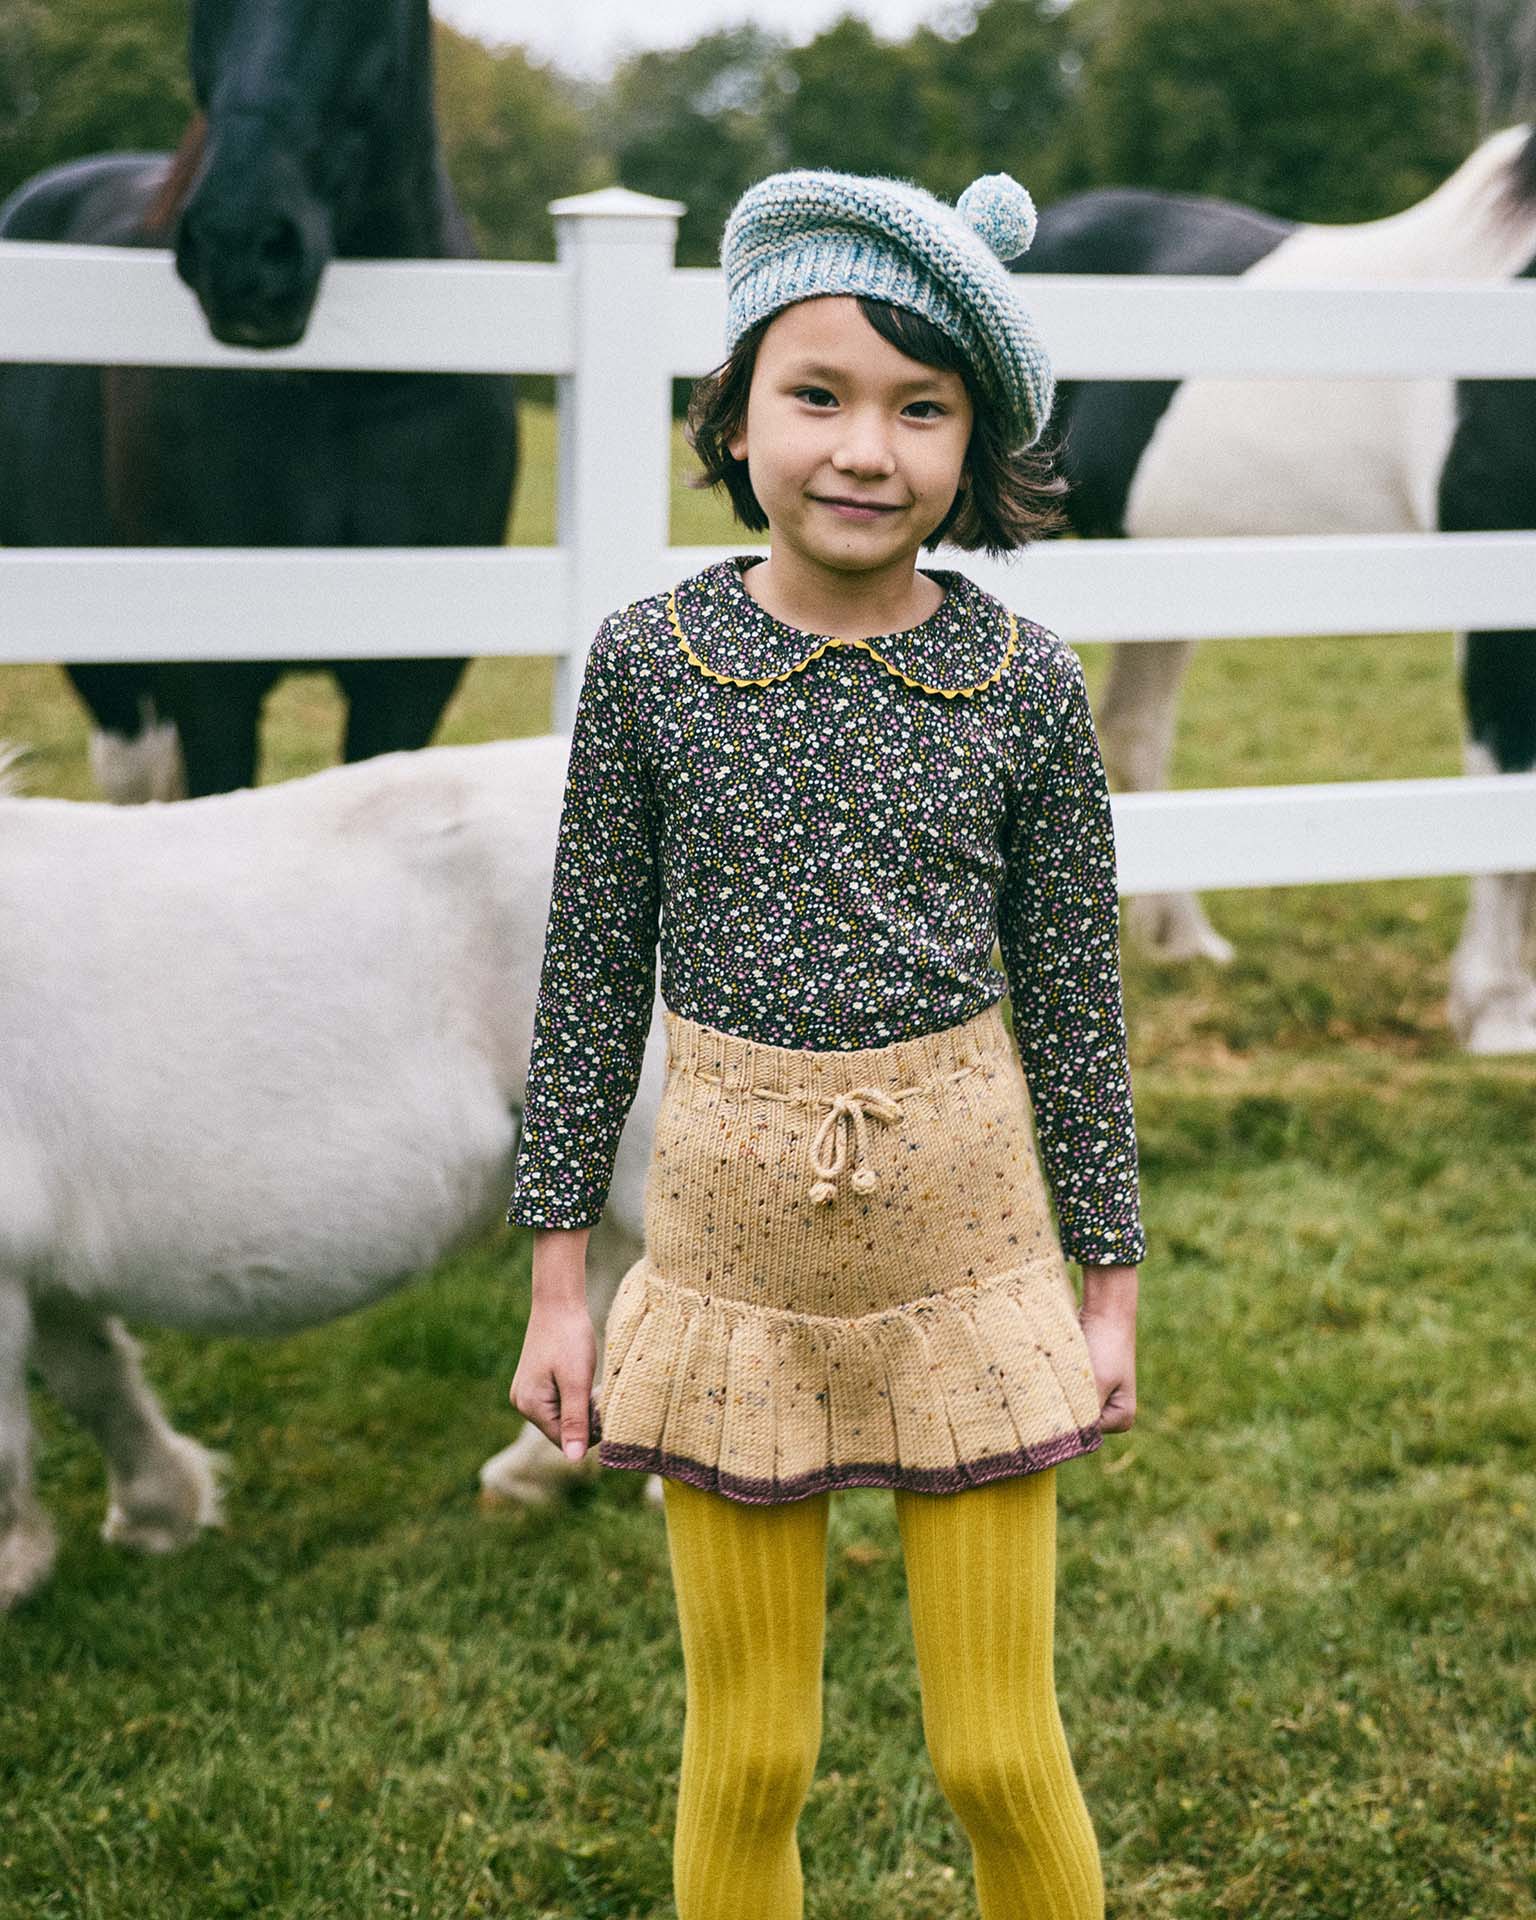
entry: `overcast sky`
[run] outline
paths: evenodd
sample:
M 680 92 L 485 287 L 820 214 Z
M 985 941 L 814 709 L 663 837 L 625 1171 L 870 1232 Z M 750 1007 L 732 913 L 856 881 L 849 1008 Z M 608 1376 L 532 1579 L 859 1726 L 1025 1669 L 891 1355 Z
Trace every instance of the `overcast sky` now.
M 548 0 L 432 0 L 432 11 L 452 25 L 491 44 L 518 43 L 534 58 L 589 78 L 605 77 L 622 54 L 637 47 L 681 46 L 710 30 L 752 21 L 802 43 L 844 12 L 860 13 L 886 38 L 903 39 L 919 21 L 941 18 L 952 10 L 952 0 L 756 0 L 643 0 L 569 0 L 565 6 L 551 6 Z

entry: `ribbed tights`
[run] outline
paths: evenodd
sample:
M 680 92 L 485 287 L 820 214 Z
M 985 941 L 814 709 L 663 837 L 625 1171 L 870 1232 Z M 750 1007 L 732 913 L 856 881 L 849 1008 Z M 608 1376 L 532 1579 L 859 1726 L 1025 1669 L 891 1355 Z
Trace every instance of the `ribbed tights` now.
M 1103 1920 L 1104 1892 L 1096 1838 L 1069 1754 L 1055 1693 L 1053 1667 L 1056 1507 L 1054 1467 L 948 1495 L 894 1492 L 918 1666 L 925 1740 L 938 1783 L 969 1838 L 981 1920 Z M 679 1920 L 803 1920 L 803 1881 L 795 1826 L 814 1775 L 821 1742 L 828 1492 L 783 1505 L 753 1506 L 664 1478 L 667 1533 L 685 1664 L 686 1702 L 674 1852 L 674 1889 Z

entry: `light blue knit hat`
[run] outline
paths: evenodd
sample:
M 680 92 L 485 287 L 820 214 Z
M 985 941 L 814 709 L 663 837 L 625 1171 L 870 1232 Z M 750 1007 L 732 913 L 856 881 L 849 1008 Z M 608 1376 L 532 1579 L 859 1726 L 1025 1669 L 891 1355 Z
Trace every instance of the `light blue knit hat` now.
M 795 301 L 826 294 L 863 294 L 924 314 L 962 347 L 1006 421 L 1009 451 L 1023 451 L 1040 437 L 1054 401 L 1054 376 L 1044 344 L 1004 263 L 1027 251 L 1036 231 L 1036 211 L 1028 190 L 1004 172 L 974 180 L 951 206 L 912 181 L 882 176 L 858 176 L 822 169 L 797 169 L 769 175 L 746 190 L 726 220 L 720 259 L 727 283 L 726 353 L 750 326 Z

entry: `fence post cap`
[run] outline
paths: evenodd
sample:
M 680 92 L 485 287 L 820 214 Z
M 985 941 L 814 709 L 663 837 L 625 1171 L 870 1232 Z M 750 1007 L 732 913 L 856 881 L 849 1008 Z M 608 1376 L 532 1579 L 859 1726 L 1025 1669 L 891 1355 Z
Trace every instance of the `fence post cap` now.
M 560 198 L 548 203 L 548 212 L 555 218 L 583 218 L 588 217 L 654 219 L 662 217 L 679 218 L 688 210 L 685 203 L 642 193 L 620 186 L 611 186 L 599 190 Z

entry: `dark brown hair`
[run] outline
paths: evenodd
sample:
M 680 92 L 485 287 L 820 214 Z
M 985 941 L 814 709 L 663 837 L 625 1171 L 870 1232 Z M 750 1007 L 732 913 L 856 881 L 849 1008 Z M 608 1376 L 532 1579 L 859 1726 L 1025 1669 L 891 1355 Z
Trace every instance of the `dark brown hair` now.
M 947 516 L 923 544 L 930 551 L 946 539 L 961 550 L 983 550 L 996 557 L 1021 548 L 1044 535 L 1066 529 L 1069 523 L 1058 502 L 1070 485 L 1054 464 L 1059 448 L 1040 441 L 1020 454 L 1005 451 L 997 407 L 982 391 L 970 360 L 959 344 L 922 314 L 881 300 L 858 296 L 859 311 L 882 338 L 915 361 L 960 375 L 973 404 L 974 422 L 965 460 L 970 484 L 961 486 Z M 727 446 L 746 418 L 748 397 L 759 346 L 773 314 L 746 330 L 725 362 L 692 384 L 684 433 L 704 469 L 685 483 L 693 488 L 725 487 L 737 522 L 757 533 L 769 524 L 752 488 L 747 462 L 735 459 Z

